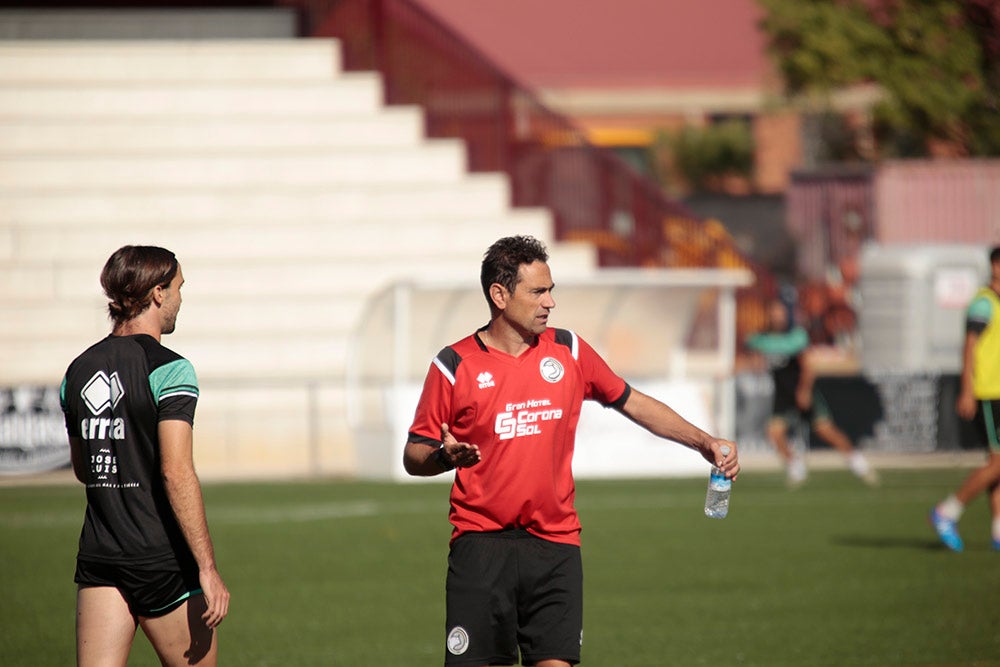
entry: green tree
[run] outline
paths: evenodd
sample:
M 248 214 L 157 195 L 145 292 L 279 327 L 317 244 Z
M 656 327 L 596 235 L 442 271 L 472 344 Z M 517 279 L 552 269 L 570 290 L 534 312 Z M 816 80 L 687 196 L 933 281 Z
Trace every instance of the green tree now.
M 789 93 L 824 97 L 837 88 L 862 83 L 876 82 L 886 94 L 875 110 L 876 126 L 889 152 L 920 152 L 931 140 L 945 141 L 971 155 L 999 155 L 1000 147 L 1000 0 L 758 0 L 765 10 L 762 26 Z
M 721 188 L 721 180 L 728 176 L 751 177 L 754 163 L 754 144 L 751 131 L 747 123 L 738 119 L 730 119 L 701 128 L 689 126 L 672 133 L 659 134 L 654 151 L 665 152 L 673 156 L 671 161 L 688 185 L 695 190 L 712 190 Z

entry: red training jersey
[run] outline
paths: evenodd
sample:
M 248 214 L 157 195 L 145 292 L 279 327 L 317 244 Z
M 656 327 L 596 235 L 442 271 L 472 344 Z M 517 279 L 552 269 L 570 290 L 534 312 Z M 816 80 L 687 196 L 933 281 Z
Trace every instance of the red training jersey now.
M 579 545 L 580 523 L 574 506 L 575 488 L 571 470 L 575 436 L 583 400 L 588 399 L 621 408 L 631 389 L 586 342 L 569 330 L 548 328 L 527 351 L 516 357 L 486 346 L 476 333 L 440 351 L 427 374 L 408 439 L 435 447 L 441 444 L 441 425 L 446 423 L 457 441 L 478 445 L 482 459 L 477 465 L 457 470 L 451 493 L 450 521 L 454 527 L 452 540 L 465 533 L 521 528 L 538 537 L 555 542 Z

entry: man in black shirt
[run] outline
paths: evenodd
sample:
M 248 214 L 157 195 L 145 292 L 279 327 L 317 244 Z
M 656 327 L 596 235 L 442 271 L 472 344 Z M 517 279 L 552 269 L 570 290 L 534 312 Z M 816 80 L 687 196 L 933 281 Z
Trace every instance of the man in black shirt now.
M 173 332 L 181 302 L 182 271 L 172 252 L 153 246 L 124 246 L 110 257 L 100 275 L 113 325 L 112 333 L 83 352 L 68 367 L 61 389 L 74 473 L 86 485 L 87 506 L 77 560 L 77 653 L 79 665 L 126 664 L 137 625 L 143 629 L 164 664 L 217 664 L 217 638 L 214 629 L 228 613 L 229 593 L 216 567 L 198 478 L 194 470 L 192 425 L 199 391 L 195 372 L 190 362 L 160 344 L 161 335 Z

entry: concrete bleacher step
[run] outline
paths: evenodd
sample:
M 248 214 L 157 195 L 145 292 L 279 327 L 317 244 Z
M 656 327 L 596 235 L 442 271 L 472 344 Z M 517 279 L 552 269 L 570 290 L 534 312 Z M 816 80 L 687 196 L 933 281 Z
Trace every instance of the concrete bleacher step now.
M 163 156 L 32 156 L 0 157 L 0 190 L 33 189 L 57 189 L 68 183 L 79 186 L 120 189 L 141 188 L 154 183 L 160 186 L 209 189 L 217 187 L 250 186 L 270 187 L 285 184 L 369 184 L 458 182 L 465 176 L 465 146 L 460 141 L 438 140 L 418 147 L 388 147 L 334 151 L 300 150 L 227 156 L 218 154 Z
M 354 184 L 350 186 L 326 184 L 309 186 L 272 185 L 266 188 L 218 188 L 211 191 L 165 187 L 157 183 L 127 190 L 85 187 L 73 182 L 62 183 L 59 188 L 41 193 L 16 190 L 5 192 L 0 187 L 0 232 L 9 225 L 29 226 L 99 225 L 105 227 L 134 226 L 148 224 L 203 224 L 224 225 L 295 220 L 316 221 L 398 222 L 401 217 L 414 221 L 461 216 L 488 216 L 509 210 L 510 188 L 506 178 L 497 174 L 468 174 L 457 183 L 396 184 L 391 190 L 379 185 Z
M 0 119 L 16 118 L 63 118 L 70 114 L 77 118 L 124 117 L 169 118 L 200 117 L 213 115 L 226 117 L 279 116 L 288 118 L 345 113 L 373 113 L 380 108 L 382 97 L 380 80 L 371 73 L 349 73 L 328 81 L 314 82 L 223 82 L 116 85 L 112 84 L 53 86 L 48 85 L 0 84 Z
M 219 470 L 239 471 L 277 455 L 304 470 L 303 443 L 308 438 L 339 472 L 352 473 L 346 382 L 353 342 L 361 322 L 384 316 L 386 288 L 401 281 L 440 281 L 445 290 L 477 288 L 481 254 L 498 236 L 529 233 L 548 243 L 556 281 L 593 273 L 597 255 L 593 245 L 554 243 L 554 223 L 548 210 L 512 209 L 509 179 L 501 174 L 468 174 L 463 142 L 425 139 L 423 113 L 415 108 L 386 108 L 378 75 L 340 72 L 339 45 L 330 40 L 164 41 L 0 43 L 0 386 L 24 382 L 57 385 L 72 357 L 111 330 L 99 281 L 100 267 L 114 249 L 129 242 L 163 245 L 177 252 L 186 278 L 179 328 L 163 342 L 192 360 L 207 391 L 199 407 L 199 429 Z M 274 435 L 244 428 L 245 415 L 281 405 Z M 304 432 L 320 422 L 322 444 Z M 483 302 L 481 317 L 467 323 L 470 331 L 489 316 Z
M 543 209 L 523 209 L 503 215 L 416 221 L 401 220 L 392 228 L 393 243 L 386 243 L 385 225 L 363 224 L 348 220 L 313 224 L 292 220 L 267 224 L 233 224 L 224 226 L 180 225 L 121 228 L 53 227 L 20 229 L 15 232 L 13 249 L 19 263 L 43 263 L 84 260 L 100 257 L 125 244 L 161 244 L 172 248 L 188 260 L 270 259 L 278 260 L 298 258 L 303 260 L 317 258 L 333 261 L 349 261 L 354 258 L 370 256 L 376 248 L 379 260 L 401 259 L 483 248 L 493 241 L 494 230 L 505 226 L 520 233 L 544 238 L 552 227 L 550 213 Z M 239 243 L 234 243 L 234 234 L 239 236 Z
M 205 290 L 210 294 L 238 293 L 246 289 L 249 273 L 261 273 L 265 278 L 253 284 L 253 293 L 268 300 L 290 295 L 333 298 L 339 292 L 358 292 L 358 275 L 364 275 L 365 291 L 394 280 L 405 280 L 429 274 L 426 266 L 433 266 L 432 275 L 476 280 L 481 253 L 487 247 L 481 243 L 472 248 L 438 242 L 434 251 L 416 252 L 407 257 L 399 253 L 358 255 L 290 257 L 281 258 L 253 256 L 227 259 L 195 254 L 196 246 L 186 243 L 175 247 L 189 285 L 185 291 L 195 293 Z M 38 301 L 54 301 L 66 303 L 102 295 L 98 277 L 104 261 L 118 245 L 114 244 L 88 259 L 41 260 L 0 267 L 0 304 L 7 306 L 27 304 Z
M 164 343 L 195 362 L 199 379 L 240 381 L 282 378 L 301 382 L 313 380 L 329 381 L 344 376 L 348 343 L 344 337 L 325 334 L 301 334 L 291 337 L 285 334 L 261 335 L 233 330 L 228 338 L 209 339 L 188 336 L 179 326 L 177 333 L 165 338 Z M 54 340 L 12 341 L 0 346 L 0 365 L 4 370 L 4 383 L 16 384 L 24 382 L 58 385 L 69 362 L 90 344 L 107 334 L 109 329 L 95 337 L 83 335 L 73 340 Z
M 214 296 L 204 285 L 193 291 L 185 290 L 185 300 L 179 320 L 187 336 L 201 338 L 231 337 L 233 331 L 253 331 L 258 335 L 295 334 L 302 330 L 303 322 L 309 322 L 311 331 L 335 336 L 349 333 L 363 311 L 367 297 L 356 292 L 336 294 L 336 307 L 319 308 L 313 295 L 296 295 L 263 305 L 259 297 L 237 293 L 225 298 Z M 99 337 L 111 330 L 104 299 L 88 298 L 65 303 L 19 304 L 16 308 L 19 318 L 0 318 L 0 338 L 8 343 L 19 341 L 72 339 L 79 340 L 83 330 Z
M 187 281 L 186 294 L 212 296 L 242 293 L 246 288 L 249 271 L 265 277 L 253 284 L 253 293 L 263 304 L 295 296 L 332 300 L 341 294 L 368 294 L 391 282 L 427 278 L 476 283 L 482 251 L 500 234 L 531 233 L 531 229 L 514 227 L 501 232 L 494 227 L 466 245 L 437 241 L 434 249 L 415 252 L 408 256 L 351 254 L 331 257 L 276 258 L 272 257 L 218 258 L 197 255 L 195 246 L 184 244 L 177 250 Z M 67 304 L 102 297 L 98 276 L 103 261 L 118 245 L 112 245 L 89 259 L 59 260 L 43 259 L 0 266 L 0 308 L 20 308 L 44 303 Z M 553 243 L 541 233 L 538 238 L 549 243 L 550 263 L 558 274 L 566 278 L 590 274 L 595 266 L 595 250 L 590 244 Z M 365 275 L 365 289 L 359 292 L 357 281 L 359 275 Z
M 57 8 L 32 7 L 24 2 L 25 8 L 0 10 L 0 40 L 117 40 L 168 40 L 291 39 L 298 35 L 298 14 L 291 7 L 263 7 L 133 8 L 125 7 L 103 8 Z
M 64 86 L 104 82 L 148 84 L 152 82 L 311 81 L 327 81 L 341 73 L 341 54 L 336 41 L 328 39 L 304 39 L 298 40 L 176 41 L 119 41 L 108 43 L 96 41 L 0 41 L 0 84 L 25 83 L 35 86 L 42 84 Z
M 78 121 L 71 118 L 59 119 L 8 121 L 0 120 L 0 155 L 75 155 L 98 154 L 113 146 L 117 153 L 153 153 L 170 155 L 178 153 L 249 152 L 256 150 L 285 150 L 415 146 L 425 141 L 423 134 L 423 116 L 414 107 L 383 110 L 380 114 L 344 115 L 333 118 L 321 116 L 291 120 L 280 118 L 263 119 L 210 117 L 206 119 L 160 119 L 140 122 L 133 118 L 106 118 Z

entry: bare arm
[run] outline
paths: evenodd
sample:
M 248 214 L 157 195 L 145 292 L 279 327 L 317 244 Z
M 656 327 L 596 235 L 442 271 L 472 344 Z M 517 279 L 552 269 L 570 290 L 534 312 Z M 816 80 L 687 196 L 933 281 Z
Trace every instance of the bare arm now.
M 412 476 L 432 476 L 437 475 L 457 467 L 469 467 L 478 463 L 481 459 L 478 446 L 467 443 L 459 443 L 450 432 L 447 424 L 442 424 L 442 446 L 438 448 L 424 443 L 412 442 L 407 442 L 404 449 L 403 465 L 407 473 Z
M 959 393 L 956 403 L 956 413 L 964 419 L 970 420 L 975 417 L 977 405 L 973 389 L 974 359 L 974 351 L 980 334 L 976 332 L 967 332 L 965 339 L 962 360 L 963 360 L 960 381 Z
M 740 470 L 736 443 L 716 438 L 687 421 L 667 405 L 633 388 L 622 410 L 625 415 L 655 435 L 677 442 L 699 452 L 710 463 L 723 469 L 728 477 L 735 479 Z M 720 450 L 721 446 L 729 446 L 729 455 L 723 456 Z
M 76 478 L 82 483 L 87 484 L 87 464 L 82 439 L 70 436 L 69 439 L 70 455 L 72 467 Z
M 216 567 L 213 545 L 209 533 L 200 484 L 193 465 L 193 438 L 191 425 L 181 420 L 160 421 L 158 429 L 161 457 L 161 472 L 168 498 L 179 525 L 199 567 L 199 577 L 208 608 L 202 617 L 210 628 L 218 625 L 228 613 L 230 595 Z

